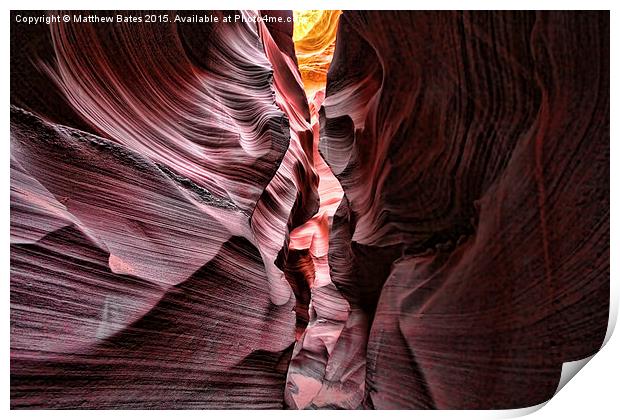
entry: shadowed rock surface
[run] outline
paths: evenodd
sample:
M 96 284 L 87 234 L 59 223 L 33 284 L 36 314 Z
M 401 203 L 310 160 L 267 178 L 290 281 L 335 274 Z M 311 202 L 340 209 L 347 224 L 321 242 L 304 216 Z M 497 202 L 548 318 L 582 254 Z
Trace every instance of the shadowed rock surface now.
M 550 399 L 557 387 L 562 363 L 591 355 L 600 348 L 607 328 L 609 289 L 609 14 L 593 12 L 359 12 L 345 12 L 341 17 L 335 53 L 329 73 L 321 125 L 320 150 L 343 187 L 345 196 L 331 230 L 329 261 L 332 279 L 351 305 L 370 319 L 367 342 L 364 406 L 370 408 L 512 408 L 530 406 Z

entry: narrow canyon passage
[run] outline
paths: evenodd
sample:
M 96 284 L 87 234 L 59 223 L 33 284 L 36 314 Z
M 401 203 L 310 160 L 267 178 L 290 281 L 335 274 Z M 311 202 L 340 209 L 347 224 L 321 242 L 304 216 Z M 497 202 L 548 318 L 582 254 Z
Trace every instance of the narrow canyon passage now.
M 527 407 L 545 401 L 556 391 L 563 362 L 588 357 L 600 348 L 608 326 L 609 287 L 609 14 L 596 12 L 322 11 L 11 11 L 11 280 L 11 408 L 42 409 L 494 409 Z
M 307 10 L 293 11 L 294 23 L 293 38 L 297 60 L 310 111 L 310 121 L 313 138 L 312 152 L 314 165 L 313 169 L 318 176 L 319 207 L 317 213 L 308 221 L 290 232 L 289 263 L 304 275 L 291 275 L 291 282 L 302 278 L 307 283 L 297 289 L 307 286 L 309 290 L 308 300 L 302 304 L 308 311 L 308 323 L 298 337 L 289 368 L 285 396 L 285 401 L 290 408 L 306 408 L 312 405 L 353 407 L 361 401 L 362 392 L 358 392 L 359 401 L 345 390 L 342 382 L 343 372 L 336 372 L 330 364 L 344 356 L 335 349 L 349 315 L 350 307 L 331 280 L 328 259 L 330 231 L 334 215 L 343 197 L 343 190 L 319 152 L 320 135 L 319 112 L 325 97 L 327 74 L 333 55 L 340 11 Z M 297 300 L 306 297 L 299 294 Z
M 297 180 L 299 184 L 306 182 L 310 185 L 298 185 L 298 190 L 306 192 L 306 187 L 312 187 L 318 196 L 318 206 L 310 218 L 290 231 L 287 252 L 283 269 L 286 279 L 295 293 L 297 325 L 295 346 L 288 368 L 284 400 L 289 408 L 331 407 L 356 408 L 363 398 L 363 335 L 350 333 L 357 322 L 348 303 L 331 280 L 328 259 L 330 231 L 334 215 L 342 200 L 344 191 L 319 152 L 320 136 L 321 131 L 319 113 L 325 97 L 327 74 L 333 55 L 340 11 L 293 11 L 294 24 L 292 37 L 298 69 L 297 73 L 304 90 L 309 116 L 306 120 L 298 118 L 300 106 L 295 109 L 283 104 L 291 122 L 291 150 L 298 150 L 298 158 L 306 154 L 312 176 Z M 275 63 L 276 81 L 282 76 L 282 68 Z M 309 203 L 308 196 L 302 198 L 301 203 Z M 275 60 L 278 54 L 267 54 Z M 294 219 L 296 211 L 294 206 L 291 213 Z

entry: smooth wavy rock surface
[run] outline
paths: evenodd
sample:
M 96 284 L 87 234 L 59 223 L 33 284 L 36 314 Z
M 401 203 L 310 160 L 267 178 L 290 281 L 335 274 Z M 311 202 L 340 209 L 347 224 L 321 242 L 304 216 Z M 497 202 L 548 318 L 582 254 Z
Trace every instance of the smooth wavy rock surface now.
M 332 59 L 338 25 L 339 17 L 342 11 L 338 10 L 295 10 L 294 15 L 295 20 L 293 36 L 300 74 L 304 83 L 304 88 L 308 97 L 312 97 L 318 92 L 324 92 L 328 69 Z
M 608 13 L 564 12 L 346 12 L 342 14 L 321 117 L 320 150 L 343 187 L 345 197 L 334 219 L 330 240 L 329 262 L 332 281 L 368 323 L 366 351 L 359 361 L 367 363 L 363 406 L 369 408 L 510 408 L 530 406 L 548 400 L 557 388 L 562 362 L 584 358 L 600 349 L 607 327 L 609 291 L 609 21 Z
M 166 13 L 170 22 L 11 24 L 11 408 L 316 409 L 521 408 L 550 399 L 557 386 L 563 362 L 589 357 L 600 348 L 607 326 L 609 299 L 609 12 L 552 12 L 187 11 Z M 191 23 L 195 15 L 218 17 L 219 23 Z M 145 12 L 97 12 L 99 16 L 133 15 Z M 23 16 L 42 16 L 45 12 L 11 12 Z
M 282 29 L 252 22 L 215 25 L 117 25 L 55 24 L 35 35 L 53 51 L 39 63 L 24 63 L 25 72 L 36 72 L 27 65 L 38 65 L 40 82 L 55 93 L 48 96 L 72 111 L 71 118 L 59 118 L 54 106 L 43 105 L 18 83 L 14 84 L 11 115 L 12 403 L 14 407 L 93 408 L 281 408 L 288 364 L 295 339 L 295 297 L 275 259 L 285 244 L 289 225 L 301 224 L 316 211 L 318 200 L 312 167 L 312 137 L 308 107 L 292 52 L 283 53 L 272 36 Z M 251 17 L 259 12 L 238 12 Z

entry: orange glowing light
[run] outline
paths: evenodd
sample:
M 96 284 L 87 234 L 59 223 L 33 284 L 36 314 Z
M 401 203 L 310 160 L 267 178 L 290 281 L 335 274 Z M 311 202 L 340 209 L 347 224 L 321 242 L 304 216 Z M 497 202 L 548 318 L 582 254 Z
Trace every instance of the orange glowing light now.
M 318 91 L 325 89 L 327 73 L 334 51 L 338 21 L 342 11 L 338 10 L 293 10 L 294 20 L 294 29 L 293 38 L 299 67 L 306 94 L 310 99 Z

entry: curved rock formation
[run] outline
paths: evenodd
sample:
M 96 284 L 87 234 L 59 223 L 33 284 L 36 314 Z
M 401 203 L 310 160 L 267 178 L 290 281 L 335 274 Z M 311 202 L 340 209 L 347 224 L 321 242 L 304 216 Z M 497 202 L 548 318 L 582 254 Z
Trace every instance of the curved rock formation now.
M 54 24 L 38 35 L 54 52 L 38 67 L 58 86 L 54 93 L 81 123 L 65 120 L 16 89 L 12 100 L 33 113 L 14 107 L 11 112 L 12 164 L 12 400 L 15 407 L 281 408 L 288 361 L 295 338 L 295 298 L 275 258 L 285 246 L 288 228 L 304 223 L 319 206 L 312 164 L 312 133 L 309 128 L 309 111 L 290 48 L 283 53 L 271 34 L 279 30 L 262 22 L 212 25 L 136 24 L 93 25 L 85 24 Z M 87 128 L 92 134 L 70 128 L 62 123 Z M 213 12 L 221 19 L 235 12 Z M 251 18 L 258 12 L 237 12 Z
M 321 117 L 321 152 L 343 187 L 345 197 L 335 217 L 330 239 L 329 263 L 332 279 L 354 310 L 359 310 L 368 321 L 366 371 L 364 406 L 378 408 L 510 408 L 530 406 L 550 399 L 557 387 L 562 363 L 592 355 L 601 345 L 607 326 L 609 295 L 609 17 L 607 13 L 535 12 L 360 12 L 342 14 Z
M 550 399 L 557 386 L 563 362 L 589 357 L 600 348 L 607 326 L 609 299 L 609 14 L 604 12 L 225 11 L 161 13 L 157 23 L 114 23 L 117 16 L 138 16 L 143 12 L 96 12 L 113 23 L 17 24 L 17 15 L 40 17 L 42 12 L 12 12 L 11 41 L 11 407 L 16 408 L 377 408 L 520 408 Z M 218 22 L 192 23 L 197 12 Z
M 324 91 L 327 78 L 327 72 L 332 59 L 335 43 L 339 17 L 342 12 L 338 10 L 306 10 L 302 11 L 296 10 L 294 14 L 294 27 L 293 38 L 299 69 L 307 96 L 311 98 L 319 91 Z

